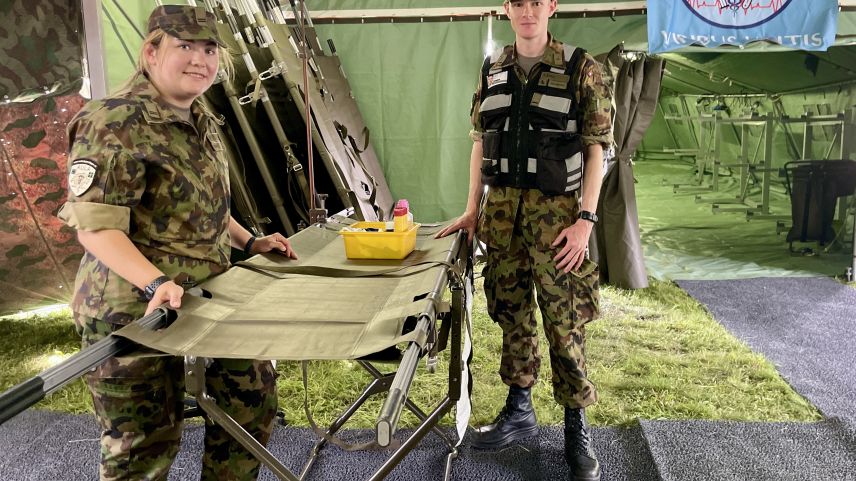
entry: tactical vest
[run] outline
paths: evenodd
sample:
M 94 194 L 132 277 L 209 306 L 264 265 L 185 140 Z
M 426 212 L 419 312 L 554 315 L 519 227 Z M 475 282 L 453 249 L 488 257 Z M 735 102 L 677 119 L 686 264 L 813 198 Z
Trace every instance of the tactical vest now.
M 576 100 L 577 84 L 575 74 L 584 57 L 584 49 L 564 45 L 564 69 L 549 67 L 545 64 L 536 64 L 527 81 L 521 81 L 515 71 L 515 62 L 503 67 L 494 68 L 502 49 L 486 60 L 481 72 L 483 96 L 478 110 L 483 131 L 482 142 L 483 149 L 482 182 L 488 185 L 538 189 L 548 195 L 571 194 L 581 188 L 583 164 L 583 145 L 581 135 L 581 110 Z

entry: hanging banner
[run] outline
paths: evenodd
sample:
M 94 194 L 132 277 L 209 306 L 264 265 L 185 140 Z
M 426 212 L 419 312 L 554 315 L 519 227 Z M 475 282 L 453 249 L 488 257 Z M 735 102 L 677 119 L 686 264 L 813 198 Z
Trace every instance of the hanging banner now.
M 806 50 L 826 50 L 834 43 L 837 26 L 838 0 L 648 0 L 648 41 L 650 53 L 664 52 L 692 45 L 707 47 L 717 47 L 723 45 L 741 45 L 760 40 L 768 40 L 788 48 Z

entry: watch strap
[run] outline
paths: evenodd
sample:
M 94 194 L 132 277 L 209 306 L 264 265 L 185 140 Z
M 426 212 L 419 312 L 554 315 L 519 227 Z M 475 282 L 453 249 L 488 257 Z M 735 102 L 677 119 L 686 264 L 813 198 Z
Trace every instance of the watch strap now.
M 581 210 L 579 214 L 579 218 L 593 223 L 597 223 L 599 219 L 597 215 L 591 211 Z
M 252 247 L 257 239 L 257 237 L 255 236 L 251 236 L 247 241 L 244 246 L 243 251 L 250 256 Z
M 148 300 L 152 299 L 156 291 L 160 285 L 173 280 L 169 276 L 163 275 L 158 277 L 151 282 L 144 288 L 144 292 L 145 296 Z

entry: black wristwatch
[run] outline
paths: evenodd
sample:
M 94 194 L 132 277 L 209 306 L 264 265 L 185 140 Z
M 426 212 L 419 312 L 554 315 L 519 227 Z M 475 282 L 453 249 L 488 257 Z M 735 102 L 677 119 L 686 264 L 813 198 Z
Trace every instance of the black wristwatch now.
M 147 300 L 151 300 L 159 286 L 167 282 L 173 281 L 172 279 L 165 275 L 163 275 L 158 277 L 148 284 L 144 289 L 144 294 Z
M 589 211 L 583 210 L 581 210 L 579 214 L 578 218 L 581 219 L 588 221 L 592 223 L 597 223 L 598 221 L 598 216 L 594 213 Z
M 247 241 L 244 246 L 243 250 L 248 256 L 249 254 L 250 256 L 252 247 L 257 239 L 259 239 L 255 236 L 251 236 Z

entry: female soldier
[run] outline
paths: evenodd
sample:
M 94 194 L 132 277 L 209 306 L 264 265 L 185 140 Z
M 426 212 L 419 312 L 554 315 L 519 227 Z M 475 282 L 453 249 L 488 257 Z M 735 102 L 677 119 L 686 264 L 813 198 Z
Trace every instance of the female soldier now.
M 169 5 L 157 7 L 151 14 L 137 72 L 117 95 L 88 103 L 69 125 L 69 198 L 58 216 L 78 231 L 78 237 L 86 252 L 79 268 L 72 307 L 76 326 L 86 346 L 167 302 L 174 308 L 180 308 L 184 287 L 197 283 L 228 269 L 231 245 L 252 254 L 277 250 L 290 257 L 297 258 L 285 237 L 278 233 L 256 239 L 230 216 L 228 169 L 221 152 L 222 147 L 213 124 L 220 121 L 197 100 L 212 84 L 221 65 L 231 69 L 230 59 L 219 44 L 214 16 L 197 7 Z M 181 438 L 183 411 L 183 363 L 181 358 L 128 356 L 111 359 L 86 376 L 100 427 L 102 452 L 101 480 L 166 480 Z M 275 372 L 269 361 L 217 359 L 207 371 L 207 389 L 224 410 L 264 445 L 269 438 L 276 409 Z M 207 425 L 202 480 L 255 480 L 260 463 L 218 425 Z

